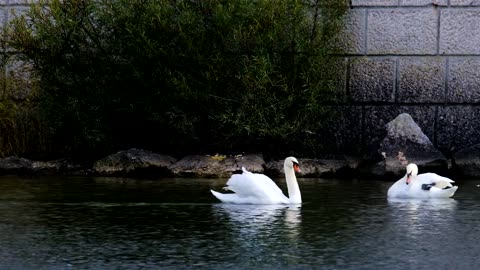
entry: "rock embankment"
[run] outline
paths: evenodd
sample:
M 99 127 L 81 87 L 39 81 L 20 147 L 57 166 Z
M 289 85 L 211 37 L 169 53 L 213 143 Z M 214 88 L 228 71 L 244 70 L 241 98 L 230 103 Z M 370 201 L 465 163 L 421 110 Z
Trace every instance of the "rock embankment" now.
M 12 156 L 0 159 L 0 175 L 66 175 L 64 174 L 73 175 L 85 175 L 87 171 L 86 169 L 79 165 L 68 161 L 68 160 L 39 161 L 34 161 L 22 158 Z
M 134 148 L 126 151 L 120 151 L 104 158 L 98 161 L 93 164 L 93 173 L 98 175 L 107 176 L 148 176 L 153 175 L 168 176 L 172 176 L 171 167 L 178 160 L 170 156 L 151 152 L 146 150 Z
M 41 161 L 34 161 L 17 157 L 9 157 L 0 159 L 0 175 L 84 175 L 157 178 L 166 177 L 218 178 L 226 178 L 235 173 L 240 173 L 243 167 L 254 173 L 263 173 L 273 177 L 283 177 L 283 160 L 264 160 L 263 154 L 219 155 L 192 155 L 177 159 L 171 156 L 134 148 L 129 150 L 120 151 L 95 162 L 91 167 L 80 166 L 67 160 Z M 392 181 L 396 180 L 405 173 L 405 168 L 408 163 L 416 163 L 422 172 L 428 171 L 465 177 L 480 177 L 480 145 L 475 145 L 457 152 L 450 161 L 441 152 L 435 148 L 431 141 L 422 131 L 409 114 L 402 113 L 386 125 L 386 136 L 380 144 L 376 154 L 378 158 L 368 160 L 346 156 L 340 159 L 333 160 L 323 159 L 303 159 L 297 156 L 303 172 L 296 174 L 300 177 L 385 179 Z

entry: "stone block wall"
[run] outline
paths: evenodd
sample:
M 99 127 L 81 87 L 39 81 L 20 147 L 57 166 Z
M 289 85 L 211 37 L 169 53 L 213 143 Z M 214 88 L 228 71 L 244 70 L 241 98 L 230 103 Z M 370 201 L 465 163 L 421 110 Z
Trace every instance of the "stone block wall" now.
M 345 60 L 346 85 L 346 103 L 359 109 L 361 113 L 353 115 L 361 122 L 360 132 L 350 139 L 366 147 L 376 145 L 384 134 L 384 125 L 399 113 L 406 112 L 410 114 L 434 144 L 438 148 L 448 155 L 469 146 L 480 143 L 480 1 L 474 0 L 351 0 L 350 8 L 345 17 L 345 29 L 338 42 L 344 53 L 337 56 Z
M 0 76 L 1 80 L 0 84 L 3 88 L 4 85 L 8 97 L 13 100 L 19 102 L 23 101 L 29 96 L 32 86 L 32 82 L 30 79 L 30 66 L 18 59 L 17 55 L 12 55 L 10 50 L 8 59 L 4 57 L 6 48 L 0 48 L 1 61 L 0 62 L 1 74 Z M 7 24 L 16 15 L 20 15 L 29 9 L 28 3 L 36 2 L 36 0 L 0 0 L 0 24 L 3 26 Z
M 337 143 L 337 149 L 347 151 L 364 151 L 375 148 L 385 134 L 385 124 L 403 112 L 409 113 L 435 145 L 447 155 L 480 142 L 480 0 L 350 0 L 350 7 L 345 17 L 345 27 L 335 43 L 343 52 L 337 55 L 339 59 L 334 65 L 339 75 L 337 85 L 344 98 L 340 103 L 331 104 L 338 110 L 339 121 L 333 124 L 332 132 L 324 137 L 326 143 Z M 28 8 L 24 0 L 0 0 L 0 20 L 4 25 L 11 18 L 10 11 L 23 12 Z M 3 72 L 12 69 L 6 66 Z

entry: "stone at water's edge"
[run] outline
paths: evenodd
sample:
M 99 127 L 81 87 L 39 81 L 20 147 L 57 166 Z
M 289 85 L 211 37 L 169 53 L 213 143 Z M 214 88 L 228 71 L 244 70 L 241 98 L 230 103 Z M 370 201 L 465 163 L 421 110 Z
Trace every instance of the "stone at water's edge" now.
M 36 175 L 76 175 L 78 176 L 87 174 L 88 169 L 83 167 L 78 164 L 72 163 L 66 160 L 60 159 L 61 160 L 45 161 L 32 161 L 31 165 L 33 173 Z
M 360 162 L 355 159 L 330 160 L 316 159 L 304 159 L 300 158 L 298 159 L 301 170 L 301 173 L 296 173 L 297 177 L 310 177 L 331 178 L 336 177 L 349 176 L 354 175 L 355 170 L 358 168 Z M 285 177 L 283 166 L 284 166 L 284 160 L 280 160 L 278 161 L 271 161 L 266 164 L 266 174 L 272 177 Z
M 64 174 L 73 175 L 85 175 L 86 172 L 84 168 L 76 164 L 68 162 L 67 160 L 39 161 L 34 161 L 23 158 L 15 157 L 16 156 L 11 156 L 1 159 L 0 160 L 0 175 L 66 175 Z
M 179 160 L 167 155 L 163 155 L 140 149 L 131 149 L 113 154 L 94 163 L 93 167 L 83 167 L 65 160 L 41 161 L 34 161 L 17 157 L 9 157 L 0 159 L 0 175 L 90 175 L 132 177 L 152 177 L 156 178 L 169 177 L 212 178 L 229 178 L 232 174 L 241 173 L 242 166 L 254 173 L 263 173 L 274 179 L 284 177 L 283 166 L 284 160 L 266 162 L 261 154 L 254 154 L 230 156 L 217 155 L 213 156 L 203 155 L 195 155 L 187 156 Z M 344 178 L 360 178 L 394 180 L 405 174 L 405 167 L 410 161 L 420 166 L 420 173 L 429 172 L 446 173 L 460 173 L 465 176 L 479 177 L 480 171 L 480 144 L 456 153 L 453 157 L 454 168 L 459 171 L 452 171 L 445 157 L 436 149 L 428 138 L 408 114 L 401 114 L 387 125 L 387 135 L 382 142 L 378 152 L 386 157 L 380 162 L 345 156 L 340 159 L 333 160 L 321 159 L 306 159 L 298 158 L 301 169 L 301 173 L 296 173 L 297 177 Z
M 93 172 L 98 175 L 105 176 L 153 176 L 158 177 L 171 175 L 170 166 L 176 162 L 176 159 L 170 156 L 154 153 L 146 150 L 133 148 L 133 149 L 118 152 L 94 163 L 93 168 Z
M 455 164 L 459 171 L 463 176 L 472 177 L 480 177 L 480 144 L 478 144 L 462 150 L 454 154 L 453 157 Z
M 392 174 L 398 176 L 405 174 L 405 168 L 408 163 L 416 163 L 420 168 L 420 173 L 428 171 L 433 171 L 440 172 L 448 170 L 448 162 L 444 155 L 438 150 L 434 146 L 428 137 L 422 131 L 409 114 L 402 113 L 386 125 L 387 134 L 381 143 L 378 152 L 385 160 L 377 164 L 371 169 L 372 174 L 382 176 Z
M 255 173 L 263 173 L 265 164 L 265 162 L 262 155 L 250 154 L 249 155 L 225 156 L 215 156 L 195 155 L 187 156 L 175 163 L 171 168 L 173 175 L 179 177 L 185 177 L 228 178 L 234 173 L 240 173 L 243 166 L 248 170 Z
M 31 174 L 33 171 L 32 165 L 32 161 L 31 161 L 27 159 L 12 156 L 6 158 L 0 159 L 0 175 L 18 175 Z

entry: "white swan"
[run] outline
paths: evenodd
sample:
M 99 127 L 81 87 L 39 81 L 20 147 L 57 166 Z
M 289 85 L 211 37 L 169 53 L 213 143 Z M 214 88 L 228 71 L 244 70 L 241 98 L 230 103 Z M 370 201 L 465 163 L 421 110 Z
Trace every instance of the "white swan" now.
M 448 178 L 440 176 L 434 173 L 426 173 L 418 175 L 418 168 L 416 164 L 411 163 L 406 168 L 407 172 L 405 176 L 392 185 L 389 189 L 387 194 L 388 198 L 448 198 L 454 195 L 459 186 L 453 186 L 454 181 Z
M 300 172 L 299 164 L 296 158 L 292 157 L 285 158 L 284 169 L 289 197 L 286 197 L 278 186 L 270 178 L 263 174 L 252 173 L 243 168 L 242 167 L 243 173 L 234 175 L 228 180 L 227 185 L 224 189 L 235 192 L 226 194 L 211 190 L 212 194 L 221 201 L 225 203 L 246 204 L 298 204 L 302 203 L 301 195 L 297 180 L 294 172 Z

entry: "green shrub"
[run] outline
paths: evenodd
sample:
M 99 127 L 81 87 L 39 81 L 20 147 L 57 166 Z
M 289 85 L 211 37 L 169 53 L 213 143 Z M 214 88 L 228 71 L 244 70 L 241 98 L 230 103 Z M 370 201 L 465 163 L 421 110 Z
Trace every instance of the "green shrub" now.
M 33 4 L 26 16 L 19 16 L 9 25 L 8 44 L 33 63 L 39 80 L 41 104 L 58 151 L 67 151 L 73 155 L 88 156 L 102 155 L 113 150 L 135 146 L 175 154 L 221 151 L 295 151 L 308 155 L 322 148 L 322 142 L 315 141 L 315 134 L 321 131 L 323 120 L 332 116 L 321 103 L 337 98 L 337 88 L 332 83 L 330 59 L 328 55 L 329 40 L 339 29 L 345 6 L 343 0 L 331 0 L 314 3 L 307 0 L 206 0 L 202 1 L 188 0 L 171 1 L 167 0 L 40 0 L 39 4 Z
M 29 65 L 19 61 L 10 53 L 0 53 L 0 84 L 0 157 L 4 157 L 13 155 L 31 157 L 41 157 L 43 153 L 48 152 L 47 145 L 47 132 L 39 110 L 39 105 L 36 101 L 36 80 L 27 78 L 23 75 L 29 73 Z M 0 42 L 1 51 L 6 52 L 6 40 L 2 38 Z M 5 37 L 4 31 L 1 36 Z

